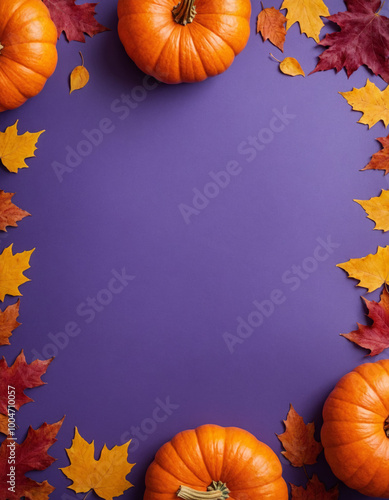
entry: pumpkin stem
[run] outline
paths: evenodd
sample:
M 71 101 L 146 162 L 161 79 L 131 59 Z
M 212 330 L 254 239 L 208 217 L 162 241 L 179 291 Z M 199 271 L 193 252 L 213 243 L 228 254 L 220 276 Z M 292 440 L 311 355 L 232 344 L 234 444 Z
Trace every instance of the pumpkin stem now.
M 384 430 L 387 437 L 389 438 L 389 416 L 388 416 L 385 421 L 384 424 Z
M 181 0 L 172 10 L 173 17 L 175 22 L 184 26 L 189 23 L 193 21 L 196 15 L 196 11 L 195 0 Z
M 177 497 L 181 498 L 185 500 L 211 500 L 209 499 L 218 500 L 225 500 L 229 498 L 230 491 L 227 487 L 226 484 L 220 481 L 213 481 L 211 485 L 206 489 L 209 491 L 200 491 L 181 485 L 176 493 Z

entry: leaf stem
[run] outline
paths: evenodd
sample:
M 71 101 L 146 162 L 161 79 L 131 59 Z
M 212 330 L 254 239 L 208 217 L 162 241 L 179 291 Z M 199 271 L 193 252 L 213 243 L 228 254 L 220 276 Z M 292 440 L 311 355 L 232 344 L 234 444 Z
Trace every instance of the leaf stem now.
M 385 0 L 383 0 L 383 1 L 379 9 L 376 13 L 376 15 L 380 15 L 379 14 L 381 11 L 385 3 Z
M 308 474 L 305 464 L 303 464 L 303 469 L 306 476 L 309 481 L 311 479 Z
M 265 9 L 263 4 L 262 0 L 261 1 L 261 5 L 263 11 Z
M 89 494 L 90 494 L 92 490 L 89 490 L 84 497 L 83 500 L 85 500 Z
M 80 57 L 81 55 L 82 66 L 84 66 L 84 59 L 83 55 L 81 51 L 79 51 Z M 89 495 L 89 492 L 88 493 Z
M 279 63 L 281 63 L 281 61 L 275 57 L 271 52 L 270 55 L 273 59 Z

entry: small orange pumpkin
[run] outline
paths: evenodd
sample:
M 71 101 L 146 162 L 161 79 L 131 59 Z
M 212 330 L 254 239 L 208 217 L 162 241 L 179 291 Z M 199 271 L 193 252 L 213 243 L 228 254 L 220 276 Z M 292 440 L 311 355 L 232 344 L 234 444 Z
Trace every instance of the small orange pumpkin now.
M 216 425 L 207 424 L 192 430 L 188 430 L 178 433 L 174 438 L 159 449 L 146 474 L 146 488 L 144 500 L 176 500 L 180 498 L 187 500 L 227 499 L 236 500 L 288 500 L 288 488 L 282 477 L 281 463 L 273 451 L 247 431 L 233 427 L 224 428 Z
M 321 437 L 326 459 L 335 475 L 348 486 L 367 496 L 389 498 L 389 360 L 381 360 L 377 362 L 362 364 L 340 379 L 326 401 L 323 410 L 323 417 L 324 421 L 321 433 Z
M 48 10 L 41 0 L 0 0 L 0 111 L 16 108 L 22 104 L 29 98 L 39 93 L 48 79 L 54 71 L 57 63 L 57 53 L 56 49 L 57 37 L 57 31 Z
M 231 64 L 236 56 L 246 45 L 250 31 L 249 23 L 251 10 L 250 0 L 182 0 L 177 4 L 178 0 L 118 0 L 118 34 L 128 55 L 142 71 L 165 83 L 195 82 L 224 72 Z

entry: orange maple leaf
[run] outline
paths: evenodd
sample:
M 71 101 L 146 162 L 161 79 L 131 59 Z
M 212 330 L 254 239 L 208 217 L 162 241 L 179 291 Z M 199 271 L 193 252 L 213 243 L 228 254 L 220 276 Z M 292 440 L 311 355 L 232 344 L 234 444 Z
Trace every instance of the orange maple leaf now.
M 316 441 L 314 437 L 315 429 L 314 422 L 305 424 L 302 417 L 295 411 L 291 404 L 286 420 L 283 421 L 286 429 L 284 433 L 277 436 L 281 442 L 285 450 L 282 453 L 290 462 L 294 467 L 302 467 L 305 465 L 311 465 L 316 463 L 319 454 L 323 448 L 320 442 Z
M 327 491 L 324 484 L 318 479 L 317 475 L 314 474 L 312 478 L 308 481 L 306 490 L 301 486 L 296 486 L 290 483 L 292 496 L 292 500 L 337 500 L 339 496 L 338 486 L 336 486 L 331 489 Z
M 383 170 L 385 175 L 389 173 L 389 135 L 386 137 L 381 137 L 376 139 L 379 141 L 383 148 L 379 151 L 373 155 L 371 161 L 361 170 L 367 170 L 371 169 L 378 170 Z
M 13 330 L 17 328 L 20 324 L 17 320 L 19 313 L 20 299 L 14 304 L 9 306 L 3 311 L 0 310 L 0 345 L 10 345 L 9 338 L 12 334 Z
M 5 248 L 0 256 L 0 301 L 4 300 L 5 295 L 17 296 L 22 295 L 19 291 L 19 286 L 30 280 L 24 276 L 23 272 L 30 268 L 29 261 L 30 257 L 34 249 L 13 255 L 12 250 L 12 243 L 9 247 Z
M 285 16 L 278 10 L 273 7 L 267 8 L 265 9 L 261 1 L 262 10 L 259 14 L 257 20 L 257 33 L 260 33 L 264 41 L 269 40 L 274 45 L 282 51 L 286 35 L 286 31 L 285 24 L 287 20 Z
M 14 195 L 14 193 L 6 193 L 2 190 L 0 190 L 0 230 L 5 231 L 7 226 L 17 227 L 17 222 L 21 220 L 25 217 L 30 215 L 29 213 L 21 209 L 12 203 L 11 199 Z

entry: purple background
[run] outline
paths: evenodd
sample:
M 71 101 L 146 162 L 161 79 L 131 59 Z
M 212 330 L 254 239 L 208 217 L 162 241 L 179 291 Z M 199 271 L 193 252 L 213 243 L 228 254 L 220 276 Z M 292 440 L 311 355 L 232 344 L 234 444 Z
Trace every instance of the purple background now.
M 245 428 L 274 449 L 283 465 L 285 479 L 299 486 L 306 483 L 303 471 L 292 467 L 280 454 L 281 447 L 275 433 L 282 433 L 290 402 L 302 416 L 320 429 L 322 404 L 338 379 L 366 359 L 366 352 L 338 336 L 364 322 L 365 313 L 360 296 L 366 293 L 335 264 L 373 253 L 388 240 L 352 199 L 368 199 L 389 186 L 382 172 L 359 172 L 380 148 L 376 138 L 388 135 L 381 122 L 369 130 L 338 92 L 364 86 L 368 77 L 382 89 L 387 85 L 362 67 L 348 79 L 345 72 L 324 71 L 305 78 L 283 76 L 269 52 L 281 59 L 282 53 L 255 33 L 256 17 L 261 8 L 259 0 L 252 2 L 251 35 L 247 46 L 226 73 L 201 83 L 170 86 L 160 84 L 152 90 L 140 90 L 145 77 L 127 57 L 117 35 L 116 2 L 104 0 L 97 7 L 97 20 L 112 29 L 82 43 L 67 43 L 62 36 L 58 44 L 59 64 L 43 91 L 20 108 L 0 115 L 1 131 L 19 119 L 19 132 L 44 130 L 35 157 L 26 161 L 30 167 L 14 175 L 3 169 L 1 190 L 15 192 L 14 203 L 33 214 L 1 236 L 1 247 L 13 243 L 15 253 L 37 247 L 31 258 L 30 281 L 21 287 L 20 326 L 2 352 L 10 365 L 23 348 L 29 363 L 37 352 L 44 358 L 57 354 L 44 377 L 47 385 L 26 392 L 35 400 L 17 412 L 18 438 L 23 440 L 27 427 L 56 422 L 66 414 L 57 442 L 49 451 L 58 461 L 45 471 L 30 476 L 57 487 L 51 498 L 63 500 L 77 496 L 66 488 L 71 482 L 57 469 L 69 464 L 65 451 L 71 445 L 75 425 L 86 440 L 95 441 L 97 457 L 104 443 L 110 448 L 133 437 L 128 460 L 137 463 L 128 479 L 136 486 L 124 492 L 123 498 L 142 500 L 145 472 L 157 449 L 179 431 L 208 423 Z M 268 301 L 274 288 L 281 290 L 284 301 L 231 353 L 222 335 L 226 332 L 236 335 L 239 316 L 247 320 L 257 302 Z M 179 204 L 193 205 L 194 189 L 202 191 L 211 180 L 209 172 L 221 172 L 231 160 L 239 163 L 239 174 L 186 224 Z M 102 119 L 110 119 L 110 131 L 71 172 L 64 172 L 61 183 L 53 168 L 53 162 L 66 163 L 67 147 L 77 149 L 85 138 L 83 132 L 98 128 Z M 322 50 L 295 25 L 287 33 L 284 55 L 296 57 L 308 75 Z M 270 125 L 275 110 L 284 110 L 296 116 L 250 161 L 241 144 Z M 69 96 L 68 75 L 79 62 L 81 49 L 91 78 L 86 88 Z M 111 298 L 104 293 L 114 270 L 136 277 Z M 315 472 L 328 488 L 338 483 L 321 454 L 318 465 L 307 468 L 310 475 Z M 337 244 L 322 262 L 312 260 L 319 237 Z M 293 283 L 287 283 L 294 266 L 304 263 L 318 268 Z M 109 302 L 95 316 L 83 314 L 87 297 Z M 73 339 L 60 334 L 69 322 L 76 322 L 81 333 Z M 367 498 L 340 484 L 340 500 Z M 343 1 L 326 1 L 332 14 L 345 9 Z M 122 93 L 130 95 L 131 108 L 117 110 Z M 168 412 L 156 411 L 157 400 L 174 404 Z M 53 336 L 64 344 L 53 351 Z M 7 296 L 2 308 L 17 301 Z M 389 15 L 389 5 L 385 5 L 381 14 Z M 378 300 L 377 292 L 365 296 Z M 321 35 L 335 27 L 327 25 Z

